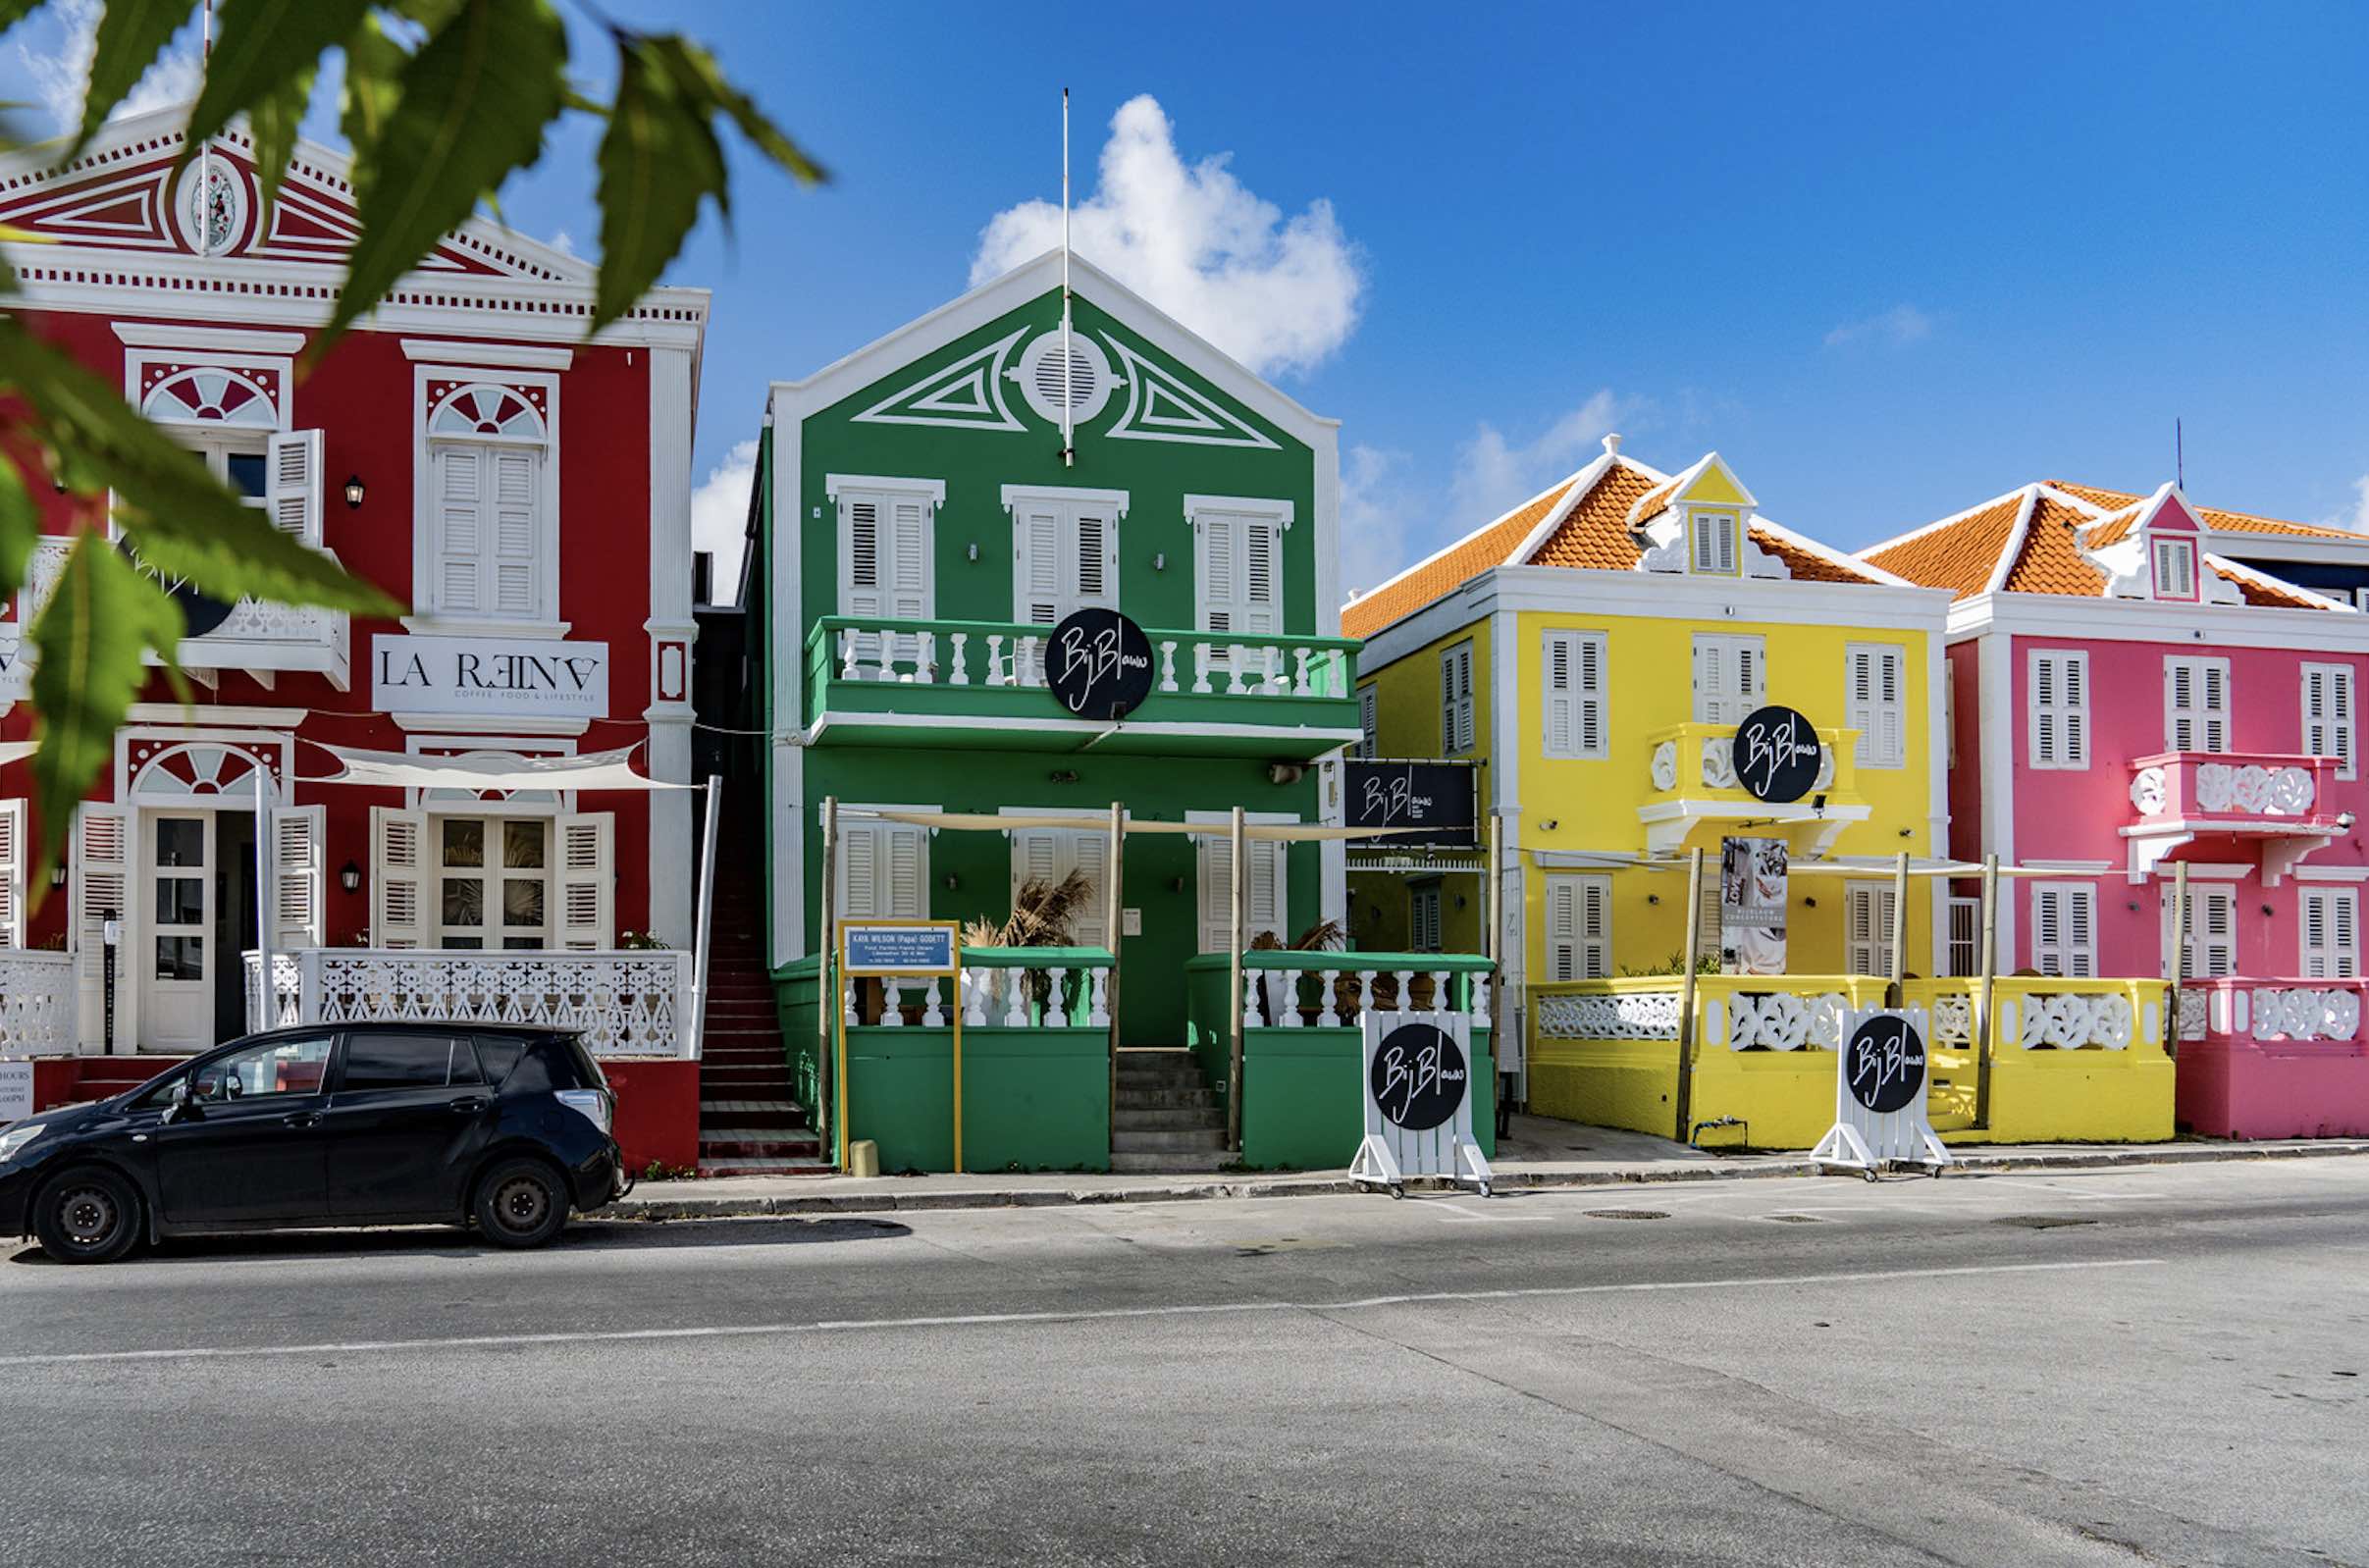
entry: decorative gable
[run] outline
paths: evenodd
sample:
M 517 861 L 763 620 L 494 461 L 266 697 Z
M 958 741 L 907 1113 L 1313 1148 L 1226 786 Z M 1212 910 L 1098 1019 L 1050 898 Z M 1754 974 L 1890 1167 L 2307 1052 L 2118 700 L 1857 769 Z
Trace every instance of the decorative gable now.
M 2210 565 L 2202 552 L 2201 526 L 2194 511 L 2175 485 L 2166 484 L 2144 501 L 2099 520 L 2081 532 L 2080 552 L 2105 578 L 2103 597 L 2156 600 L 2175 602 L 2238 604 L 2245 601 L 2239 587 Z
M 1630 526 L 1645 545 L 1637 563 L 1640 570 L 1725 577 L 1788 578 L 1791 574 L 1784 562 L 1765 550 L 1751 537 L 1757 501 L 1716 452 L 1711 452 L 1666 484 L 1642 497 L 1630 514 Z

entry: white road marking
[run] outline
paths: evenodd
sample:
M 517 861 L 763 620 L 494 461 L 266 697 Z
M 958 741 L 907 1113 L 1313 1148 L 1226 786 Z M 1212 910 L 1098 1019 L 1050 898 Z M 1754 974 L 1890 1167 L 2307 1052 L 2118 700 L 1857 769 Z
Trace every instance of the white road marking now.
M 551 1346 L 789 1335 L 843 1332 L 1096 1322 L 1256 1313 L 1336 1313 L 1411 1305 L 1550 1299 L 1593 1295 L 1824 1284 L 1846 1284 L 2076 1271 L 2097 1271 L 2164 1266 L 2163 1258 L 2133 1258 L 1660 1281 L 1642 1281 L 1395 1294 L 1332 1301 L 1259 1300 L 1132 1308 L 967 1314 L 865 1320 L 818 1320 L 810 1322 L 383 1340 L 337 1341 L 279 1346 L 233 1345 L 0 1356 L 0 1368 L 111 1363 L 171 1362 L 424 1350 Z
M 1539 1213 L 1477 1212 L 1451 1200 L 1431 1199 L 1418 1202 L 1415 1207 L 1422 1212 L 1448 1223 L 1552 1223 L 1555 1216 Z

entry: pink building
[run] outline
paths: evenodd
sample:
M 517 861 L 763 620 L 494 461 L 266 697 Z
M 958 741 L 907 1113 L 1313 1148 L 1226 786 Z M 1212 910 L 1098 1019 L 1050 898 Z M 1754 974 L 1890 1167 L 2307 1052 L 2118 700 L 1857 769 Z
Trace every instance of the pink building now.
M 2359 764 L 2356 705 L 2369 653 L 2369 614 L 2263 568 L 2264 558 L 2369 568 L 2369 537 L 2192 506 L 2171 484 L 2145 497 L 2050 482 L 2027 486 L 1867 550 L 1867 560 L 1913 581 L 1957 591 L 1948 625 L 1951 853 L 1966 860 L 1991 853 L 2027 873 L 2002 881 L 1998 967 L 2064 975 L 2173 976 L 2175 866 L 2186 865 L 2188 891 L 2177 1119 L 2208 1135 L 2279 1136 L 2369 1133 L 2369 1041 L 2364 1041 L 2360 944 L 2369 787 Z M 1977 934 L 1973 898 L 1952 898 L 1952 971 L 1972 972 Z

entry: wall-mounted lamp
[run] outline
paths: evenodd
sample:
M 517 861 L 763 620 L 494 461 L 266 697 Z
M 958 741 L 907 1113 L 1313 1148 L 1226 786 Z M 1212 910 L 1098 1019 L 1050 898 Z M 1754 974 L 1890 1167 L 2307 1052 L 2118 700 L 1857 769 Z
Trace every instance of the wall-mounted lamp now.
M 1547 819 L 1540 824 L 1542 831 L 1553 832 L 1559 827 L 1559 819 Z
M 61 861 L 52 865 L 50 871 L 50 880 L 52 888 L 64 888 L 68 879 L 68 871 L 65 862 Z
M 1075 770 L 1065 769 L 1055 769 L 1049 775 L 1051 782 L 1062 784 L 1073 784 L 1079 782 L 1079 775 Z
M 2141 905 L 2135 900 L 2127 902 L 2127 908 L 2129 912 L 2133 913 L 2139 912 Z
M 971 542 L 967 549 L 967 558 L 974 563 L 979 559 L 980 550 L 976 542 Z
M 1816 908 L 1816 899 L 1813 896 L 1804 898 L 1804 903 L 1806 908 Z
M 1156 552 L 1153 558 L 1152 564 L 1154 571 L 1165 571 L 1165 552 Z
M 2340 830 L 2348 830 L 2354 825 L 2356 818 L 2354 813 L 2350 811 L 2339 812 L 2337 823 Z
M 1455 909 L 1460 910 L 1467 908 L 1468 902 L 1466 895 L 1458 894 L 1455 899 Z
M 2264 904 L 2260 907 L 2261 913 L 2264 916 L 2272 916 L 2274 913 L 2273 907 L 2268 904 Z
M 954 872 L 948 871 L 942 879 L 943 885 L 949 891 L 958 891 L 960 886 L 959 876 Z
M 353 894 L 359 890 L 362 882 L 362 872 L 359 866 L 349 859 L 339 872 L 340 885 L 346 894 Z
M 1649 893 L 1647 901 L 1650 906 L 1658 906 L 1661 901 L 1658 894 Z
M 1172 892 L 1181 894 L 1184 892 L 1186 879 L 1180 875 L 1172 878 L 1171 885 Z
M 363 481 L 357 473 L 349 476 L 343 487 L 343 496 L 349 508 L 358 509 L 363 503 L 367 492 Z
M 1903 827 L 1898 830 L 1898 836 L 1904 839 L 1913 837 L 1913 829 L 1908 827 Z
M 1295 761 L 1279 760 L 1268 763 L 1267 775 L 1271 783 L 1280 786 L 1294 784 L 1304 776 L 1304 765 Z

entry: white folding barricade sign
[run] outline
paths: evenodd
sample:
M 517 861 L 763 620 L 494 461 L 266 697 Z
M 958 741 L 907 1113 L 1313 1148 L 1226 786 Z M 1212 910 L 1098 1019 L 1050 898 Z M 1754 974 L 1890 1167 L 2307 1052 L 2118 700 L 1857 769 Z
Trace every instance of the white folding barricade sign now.
M 1923 1008 L 1848 1010 L 1841 1016 L 1842 1050 L 1837 1053 L 1837 1122 L 1811 1153 L 1818 1164 L 1858 1170 L 1873 1179 L 1879 1167 L 1889 1164 L 1922 1165 L 1936 1175 L 1954 1160 L 1929 1124 L 1925 1109 L 1927 1078 L 1927 1016 Z
M 1384 1012 L 1368 1009 L 1363 1016 L 1363 1067 L 1364 1138 L 1348 1173 L 1360 1185 L 1379 1185 L 1401 1197 L 1407 1176 L 1442 1176 L 1474 1181 L 1483 1196 L 1490 1195 L 1494 1175 L 1473 1138 L 1468 1016 L 1458 1012 Z

